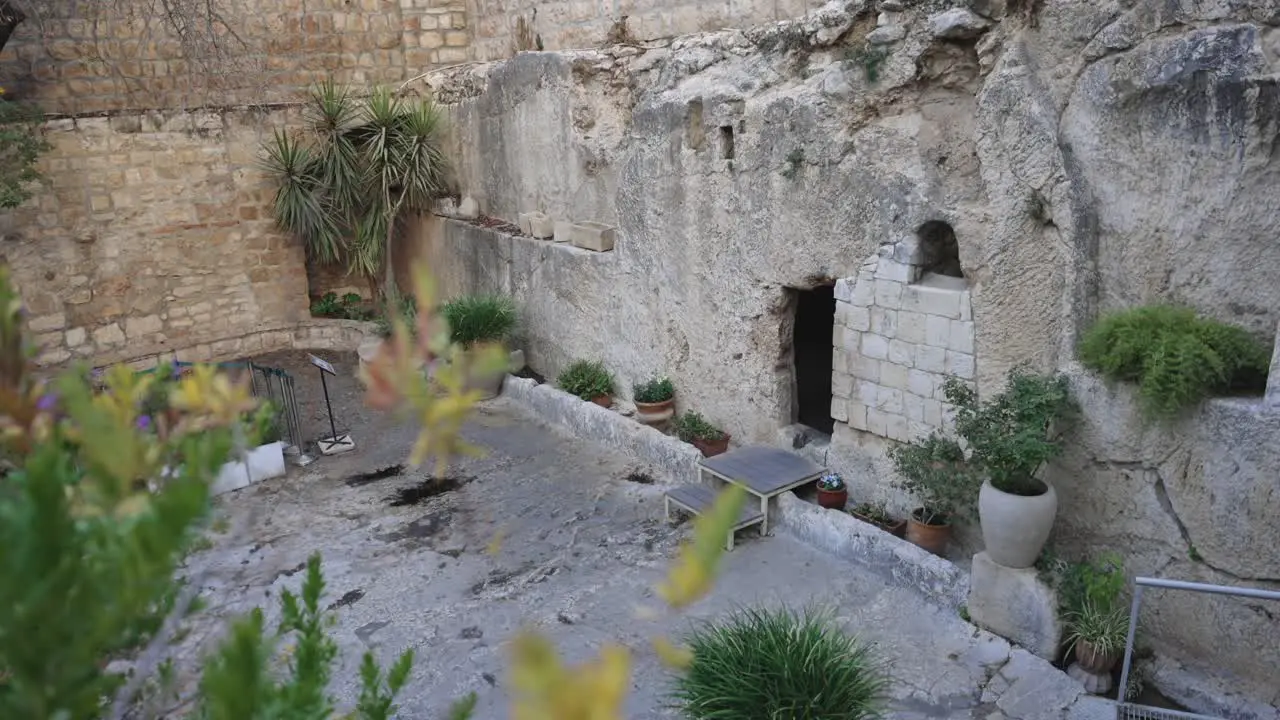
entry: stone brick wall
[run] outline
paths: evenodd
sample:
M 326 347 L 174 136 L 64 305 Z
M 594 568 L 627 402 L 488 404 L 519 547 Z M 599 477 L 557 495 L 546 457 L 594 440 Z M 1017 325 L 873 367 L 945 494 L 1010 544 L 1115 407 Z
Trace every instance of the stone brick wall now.
M 124 20 L 92 26 L 83 13 L 75 20 L 57 16 L 58 4 L 49 5 L 50 17 L 21 25 L 0 56 L 0 84 L 13 96 L 39 100 L 48 113 L 79 114 L 125 109 L 215 107 L 295 101 L 300 91 L 327 77 L 356 86 L 397 83 L 436 66 L 467 61 L 470 35 L 464 0 L 214 0 L 244 44 L 229 41 L 227 57 L 212 68 L 217 79 L 183 54 L 181 46 L 160 22 L 147 31 Z M 100 55 L 115 59 L 109 65 L 96 59 Z
M 701 0 L 612 0 L 606 3 L 587 0 L 466 0 L 468 15 L 474 19 L 472 57 L 481 61 L 509 57 L 518 46 L 518 29 L 522 20 L 534 41 L 540 38 L 544 50 L 598 47 L 608 41 L 640 41 L 725 28 L 744 28 L 764 23 L 799 17 L 823 4 L 817 0 L 730 0 L 719 2 L 705 2 Z M 625 25 L 618 24 L 625 17 Z
M 0 219 L 0 249 L 27 304 L 31 328 L 40 347 L 39 362 L 52 365 L 80 357 L 101 364 L 198 345 L 268 327 L 287 326 L 308 318 L 306 274 L 301 244 L 277 232 L 267 208 L 274 190 L 254 166 L 261 141 L 272 125 L 289 123 L 290 112 L 231 111 L 216 113 L 157 113 L 57 120 L 48 123 L 47 136 L 54 148 L 42 160 L 47 188 L 22 207 Z
M 970 294 L 964 279 L 923 273 L 916 263 L 919 254 L 908 242 L 884 247 L 864 264 L 855 277 L 836 281 L 836 326 L 833 333 L 832 417 L 854 429 L 898 441 L 919 439 L 943 427 L 947 417 L 943 385 L 949 374 L 970 382 L 975 379 L 974 327 Z

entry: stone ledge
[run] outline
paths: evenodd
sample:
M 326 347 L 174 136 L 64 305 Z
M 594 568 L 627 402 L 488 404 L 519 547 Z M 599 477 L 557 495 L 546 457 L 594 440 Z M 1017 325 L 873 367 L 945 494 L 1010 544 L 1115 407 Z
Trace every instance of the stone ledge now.
M 136 370 L 148 370 L 163 361 L 176 360 L 186 362 L 219 362 L 240 359 L 248 356 L 285 350 L 326 350 L 355 351 L 363 340 L 374 333 L 375 323 L 362 321 L 330 319 L 313 319 L 297 323 L 259 330 L 236 336 L 217 339 L 180 348 L 157 348 L 120 359 L 93 358 L 96 367 L 125 363 Z
M 934 601 L 956 610 L 966 603 L 969 590 L 969 578 L 961 568 L 916 546 L 860 521 L 846 513 L 828 510 L 799 499 L 793 492 L 778 496 L 777 510 L 779 517 L 777 527 L 806 543 L 825 549 L 836 556 L 871 568 L 899 585 L 918 590 Z
M 601 443 L 622 451 L 654 467 L 663 477 L 654 479 L 674 484 L 695 481 L 696 466 L 702 455 L 696 448 L 631 419 L 545 384 L 539 384 L 530 379 L 507 376 L 501 395 L 523 404 L 544 420 L 564 427 L 580 438 Z

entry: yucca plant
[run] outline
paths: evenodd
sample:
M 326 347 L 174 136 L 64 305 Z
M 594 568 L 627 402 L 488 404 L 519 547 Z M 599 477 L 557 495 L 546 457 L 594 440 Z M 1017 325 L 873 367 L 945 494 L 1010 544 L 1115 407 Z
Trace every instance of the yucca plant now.
M 695 630 L 688 641 L 693 660 L 677 680 L 673 698 L 685 716 L 694 720 L 775 720 L 779 718 L 822 720 L 862 720 L 883 717 L 889 676 L 868 645 L 843 631 L 828 615 L 810 610 L 799 614 L 790 610 L 743 609 L 721 622 L 709 624 Z
M 262 164 L 278 185 L 272 208 L 279 228 L 303 239 L 309 256 L 322 263 L 344 262 L 349 272 L 363 276 L 382 291 L 384 301 L 394 294 L 394 276 L 391 252 L 393 238 L 406 210 L 425 210 L 446 188 L 448 164 L 439 144 L 443 117 L 430 99 L 403 100 L 384 88 L 361 100 L 329 80 L 312 89 L 306 107 L 305 138 L 278 131 L 264 149 Z

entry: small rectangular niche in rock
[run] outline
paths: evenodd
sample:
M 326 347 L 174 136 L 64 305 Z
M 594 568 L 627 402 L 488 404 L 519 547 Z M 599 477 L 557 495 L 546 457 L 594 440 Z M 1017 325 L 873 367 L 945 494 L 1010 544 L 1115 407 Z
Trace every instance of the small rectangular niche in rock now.
M 613 226 L 602 223 L 587 221 L 572 224 L 570 238 L 573 246 L 598 252 L 606 252 L 614 249 L 616 232 Z

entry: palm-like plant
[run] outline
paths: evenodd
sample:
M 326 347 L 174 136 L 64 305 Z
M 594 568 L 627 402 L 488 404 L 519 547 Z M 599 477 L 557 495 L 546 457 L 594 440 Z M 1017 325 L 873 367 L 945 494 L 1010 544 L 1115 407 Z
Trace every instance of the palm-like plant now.
M 306 139 L 279 130 L 265 147 L 262 164 L 278 185 L 272 208 L 280 228 L 303 239 L 309 256 L 322 263 L 345 262 L 348 271 L 365 276 L 388 297 L 395 294 L 391 254 L 392 240 L 404 210 L 423 210 L 446 189 L 447 163 L 440 146 L 441 113 L 430 99 L 405 101 L 386 89 L 378 89 L 362 101 L 330 80 L 313 88 L 306 106 Z M 379 271 L 386 274 L 379 284 Z

